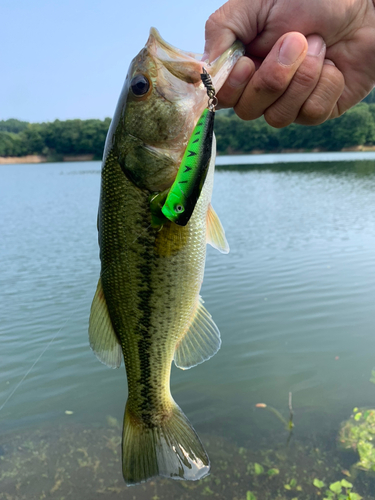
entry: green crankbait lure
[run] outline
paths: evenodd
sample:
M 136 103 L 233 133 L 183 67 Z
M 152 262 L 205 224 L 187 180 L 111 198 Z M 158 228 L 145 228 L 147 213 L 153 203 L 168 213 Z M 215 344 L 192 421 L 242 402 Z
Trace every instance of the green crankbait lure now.
M 207 72 L 203 67 L 202 81 L 206 88 L 209 99 L 208 106 L 201 115 L 189 141 L 186 149 L 178 172 L 175 180 L 169 192 L 162 210 L 165 217 L 179 225 L 185 226 L 188 222 L 192 214 L 201 192 L 206 178 L 211 157 L 214 124 L 215 108 L 217 100 L 211 78 Z
M 203 67 L 202 81 L 206 88 L 209 99 L 207 108 L 204 110 L 197 123 L 190 138 L 175 180 L 170 189 L 150 196 L 150 208 L 152 215 L 151 226 L 161 228 L 166 218 L 181 226 L 185 226 L 188 222 L 193 212 L 203 187 L 206 178 L 211 157 L 213 136 L 215 109 L 217 104 L 217 100 L 211 78 L 207 72 Z

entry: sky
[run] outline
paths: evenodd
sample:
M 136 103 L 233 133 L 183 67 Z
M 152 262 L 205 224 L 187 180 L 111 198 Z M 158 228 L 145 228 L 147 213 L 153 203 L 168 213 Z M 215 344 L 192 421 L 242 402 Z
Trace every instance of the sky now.
M 0 0 L 0 120 L 14 118 L 31 122 L 39 122 L 79 118 L 83 119 L 112 117 L 130 62 L 146 43 L 151 25 L 156 27 L 167 42 L 181 49 L 201 53 L 204 47 L 204 26 L 208 16 L 223 4 L 223 0 L 18 0 Z

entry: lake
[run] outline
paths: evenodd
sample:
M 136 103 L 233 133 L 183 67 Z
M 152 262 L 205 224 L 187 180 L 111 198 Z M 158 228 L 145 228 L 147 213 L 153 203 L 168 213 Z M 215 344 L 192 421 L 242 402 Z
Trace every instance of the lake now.
M 96 218 L 100 185 L 100 162 L 0 166 L 0 376 L 0 500 L 27 499 L 194 499 L 206 497 L 235 500 L 321 499 L 329 485 L 343 479 L 353 483 L 353 490 L 368 500 L 375 499 L 375 481 L 373 475 L 354 466 L 360 458 L 354 449 L 342 450 L 339 434 L 341 424 L 353 414 L 353 407 L 375 409 L 374 364 L 375 360 L 375 161 L 342 161 L 299 162 L 217 167 L 212 203 L 223 224 L 231 250 L 226 256 L 208 247 L 205 277 L 201 294 L 222 335 L 222 348 L 212 359 L 186 372 L 172 367 L 171 392 L 196 429 L 211 458 L 211 476 L 193 483 L 158 478 L 138 487 L 126 488 L 121 476 L 120 443 L 123 413 L 127 394 L 124 366 L 114 371 L 101 364 L 89 349 L 87 334 L 89 311 L 99 274 Z M 294 428 L 291 434 L 286 427 L 290 416 L 289 392 L 292 398 Z M 357 410 L 356 425 L 366 418 Z M 314 478 L 324 482 L 326 487 L 313 485 Z

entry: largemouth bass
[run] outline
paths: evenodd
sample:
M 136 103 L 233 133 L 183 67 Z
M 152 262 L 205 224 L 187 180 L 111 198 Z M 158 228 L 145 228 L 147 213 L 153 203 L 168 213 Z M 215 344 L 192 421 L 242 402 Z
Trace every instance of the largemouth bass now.
M 190 136 L 207 103 L 207 95 L 200 76 L 204 64 L 198 55 L 178 50 L 165 42 L 155 29 L 151 29 L 147 44 L 131 63 L 107 137 L 103 159 L 101 191 L 98 218 L 101 272 L 91 309 L 89 328 L 90 345 L 101 362 L 113 368 L 119 367 L 123 354 L 128 382 L 128 396 L 124 419 L 122 449 L 124 478 L 127 484 L 136 484 L 158 475 L 179 479 L 199 480 L 209 472 L 209 459 L 197 435 L 186 417 L 174 401 L 170 392 L 170 376 L 172 359 L 183 370 L 211 358 L 220 347 L 220 332 L 198 296 L 203 277 L 207 242 L 224 252 L 229 251 L 222 226 L 210 204 L 215 160 L 215 143 L 207 177 L 191 218 L 186 226 L 179 226 L 167 219 L 161 229 L 151 225 L 150 197 L 169 188 L 173 183 Z M 243 45 L 237 42 L 229 50 L 207 67 L 216 89 L 220 89 L 231 69 L 243 52 Z

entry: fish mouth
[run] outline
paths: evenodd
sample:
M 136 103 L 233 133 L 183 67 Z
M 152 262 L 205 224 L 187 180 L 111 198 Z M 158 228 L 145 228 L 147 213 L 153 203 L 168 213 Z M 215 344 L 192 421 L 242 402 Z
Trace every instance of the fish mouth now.
M 209 64 L 201 59 L 203 55 L 179 49 L 168 43 L 162 38 L 156 29 L 151 27 L 149 38 L 146 47 L 153 57 L 157 60 L 173 75 L 183 82 L 190 83 L 198 86 L 205 90 L 201 78 L 204 67 L 211 77 L 216 93 L 220 90 L 225 81 L 236 62 L 245 52 L 244 45 L 239 41 L 237 41 L 219 57 Z

